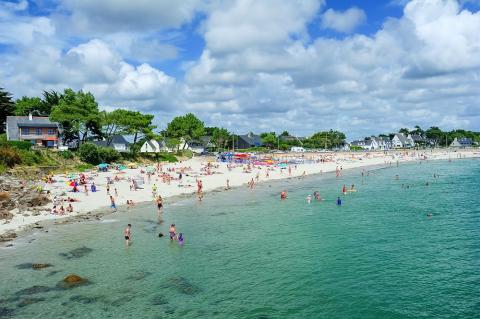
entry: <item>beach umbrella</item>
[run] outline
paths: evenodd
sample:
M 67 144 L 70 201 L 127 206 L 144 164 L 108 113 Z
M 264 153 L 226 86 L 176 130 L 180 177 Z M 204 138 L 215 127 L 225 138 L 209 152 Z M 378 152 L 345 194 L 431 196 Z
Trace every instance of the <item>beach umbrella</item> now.
M 152 166 L 150 166 L 146 168 L 146 171 L 149 173 L 154 173 L 155 172 L 155 168 Z
M 110 165 L 106 163 L 102 163 L 97 166 L 100 168 L 106 168 Z

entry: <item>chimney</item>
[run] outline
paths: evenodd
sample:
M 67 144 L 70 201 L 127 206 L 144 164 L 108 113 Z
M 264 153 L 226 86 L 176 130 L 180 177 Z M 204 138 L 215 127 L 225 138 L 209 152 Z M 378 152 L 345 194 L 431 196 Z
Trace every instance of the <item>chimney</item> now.
M 32 121 L 33 119 L 32 113 L 30 111 L 28 117 L 29 121 Z

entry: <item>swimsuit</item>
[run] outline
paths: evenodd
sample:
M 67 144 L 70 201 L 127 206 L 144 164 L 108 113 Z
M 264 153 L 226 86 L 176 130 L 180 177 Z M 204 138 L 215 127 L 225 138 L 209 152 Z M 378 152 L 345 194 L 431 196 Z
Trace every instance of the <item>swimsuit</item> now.
M 131 238 L 129 236 L 125 236 L 125 240 L 129 240 Z
M 170 239 L 173 239 L 175 236 L 175 232 L 169 232 L 170 236 Z

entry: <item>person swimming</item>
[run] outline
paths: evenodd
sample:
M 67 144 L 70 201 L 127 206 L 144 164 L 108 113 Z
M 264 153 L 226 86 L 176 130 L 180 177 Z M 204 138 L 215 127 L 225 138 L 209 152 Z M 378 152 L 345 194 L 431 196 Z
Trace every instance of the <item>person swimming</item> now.
M 313 194 L 315 199 L 318 201 L 321 201 L 320 193 L 317 191 L 316 190 Z
M 280 195 L 281 199 L 281 200 L 285 200 L 287 198 L 287 194 L 286 191 L 282 191 Z
M 340 197 L 337 197 L 337 201 L 336 202 L 337 206 L 341 206 L 342 205 L 342 201 Z

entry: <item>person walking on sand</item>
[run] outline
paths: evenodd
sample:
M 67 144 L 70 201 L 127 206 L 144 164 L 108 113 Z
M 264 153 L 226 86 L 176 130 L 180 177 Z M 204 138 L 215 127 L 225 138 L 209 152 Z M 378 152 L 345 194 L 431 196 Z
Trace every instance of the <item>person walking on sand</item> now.
M 202 193 L 203 185 L 202 181 L 198 179 L 197 180 L 197 193 L 200 194 Z
M 130 244 L 131 238 L 131 224 L 128 224 L 124 231 L 124 235 L 126 243 L 127 248 Z

